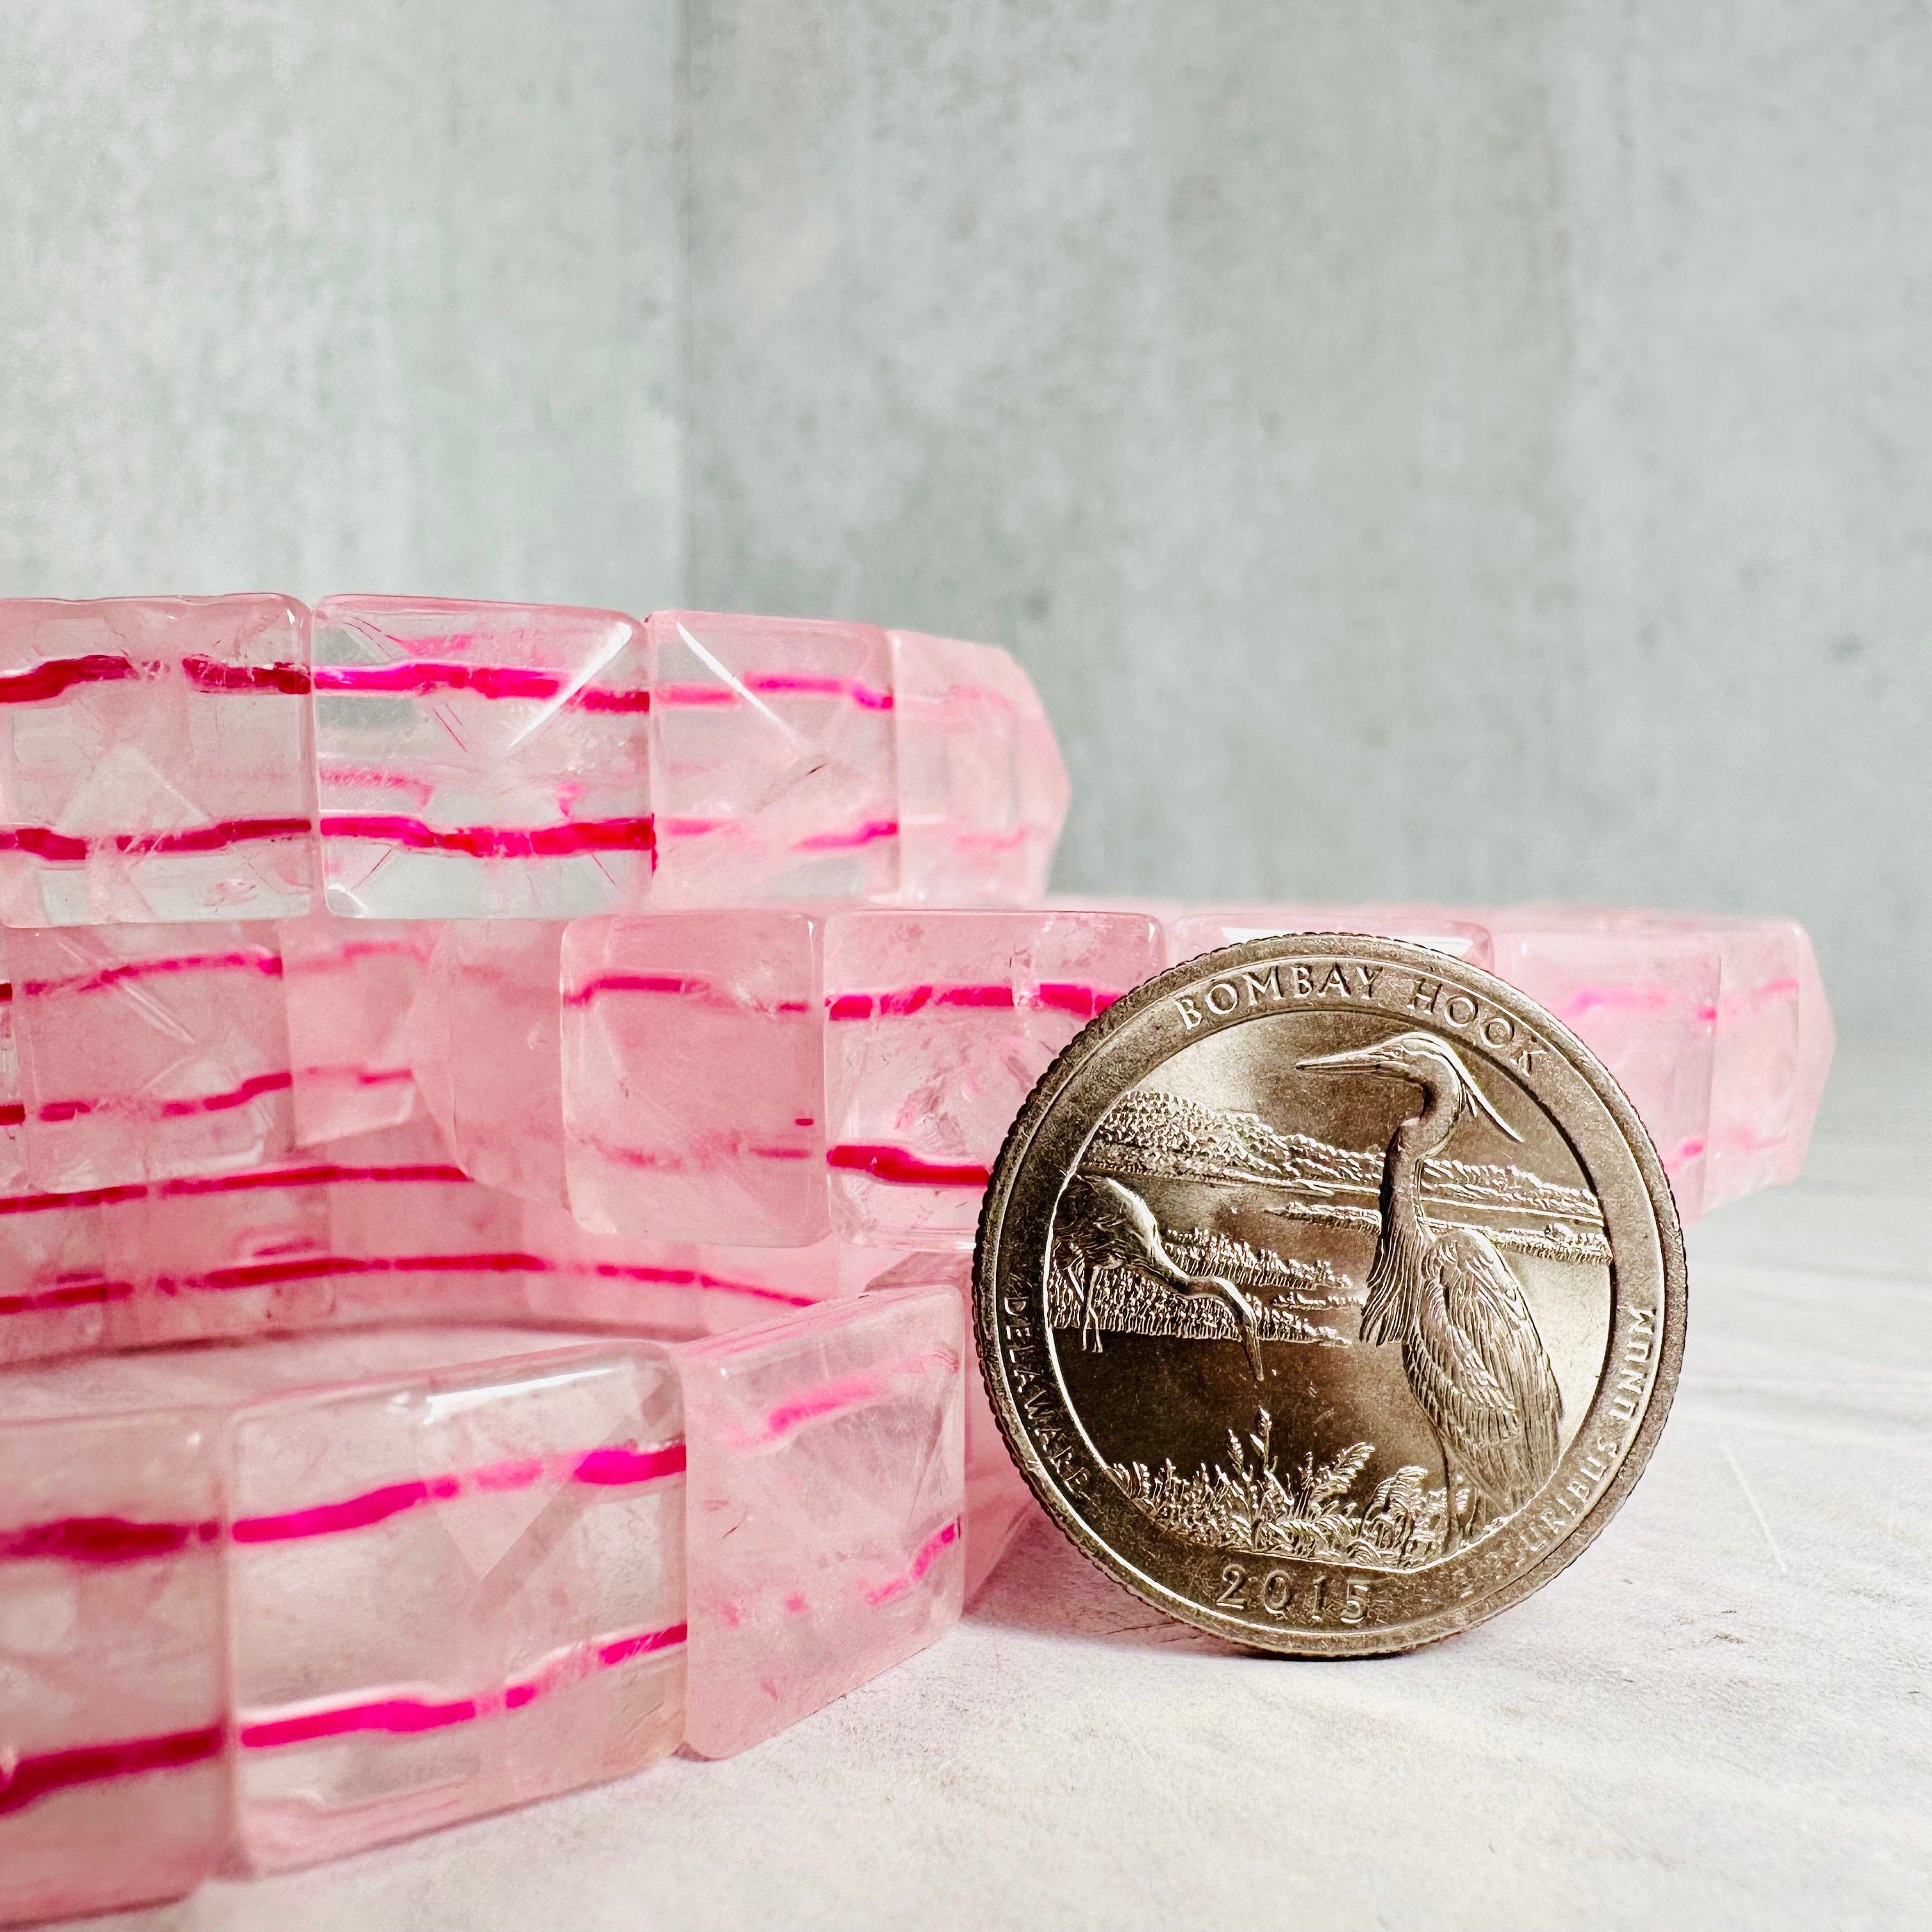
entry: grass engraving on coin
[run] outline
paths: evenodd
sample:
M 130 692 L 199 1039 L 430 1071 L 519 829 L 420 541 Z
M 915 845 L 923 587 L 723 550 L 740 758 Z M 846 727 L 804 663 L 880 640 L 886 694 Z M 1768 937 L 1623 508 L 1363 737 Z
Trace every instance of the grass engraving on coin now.
M 1089 1024 L 1045 1074 L 1010 1130 L 984 1201 L 976 1265 L 975 1324 L 990 1400 L 1016 1460 L 1054 1520 L 1088 1556 L 1154 1606 L 1234 1642 L 1294 1654 L 1358 1654 L 1407 1648 L 1460 1630 L 1522 1599 L 1576 1556 L 1628 1493 L 1664 1424 L 1682 1354 L 1685 1289 L 1682 1235 L 1663 1169 L 1630 1103 L 1588 1049 L 1532 1001 L 1481 970 L 1408 944 L 1332 934 L 1256 940 L 1208 955 L 1148 981 Z

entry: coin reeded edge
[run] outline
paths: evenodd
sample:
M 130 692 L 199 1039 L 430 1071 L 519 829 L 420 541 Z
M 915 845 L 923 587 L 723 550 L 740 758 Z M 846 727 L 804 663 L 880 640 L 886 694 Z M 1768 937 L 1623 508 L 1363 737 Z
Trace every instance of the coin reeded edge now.
M 1527 996 L 1486 970 L 1422 946 L 1363 934 L 1310 932 L 1248 940 L 1178 964 L 1137 987 L 1088 1024 L 1042 1075 L 1010 1129 L 982 1202 L 975 1253 L 974 1323 L 980 1370 L 991 1406 L 1016 1465 L 1055 1524 L 1091 1560 L 1153 1606 L 1244 1648 L 1302 1656 L 1356 1656 L 1408 1650 L 1472 1626 L 1522 1600 L 1573 1562 L 1600 1532 L 1642 1473 L 1666 1420 L 1682 1363 L 1688 1286 L 1682 1232 L 1668 1180 L 1647 1130 L 1612 1077 L 1576 1035 Z M 1619 1460 L 1574 1521 L 1555 1532 L 1547 1548 L 1490 1588 L 1409 1621 L 1330 1630 L 1265 1630 L 1185 1597 L 1142 1571 L 1093 1531 L 1054 1478 L 1022 1419 L 1002 1366 L 999 1279 L 1006 1258 L 1004 1238 L 1014 1191 L 1039 1134 L 1075 1077 L 1118 1044 L 1118 1036 L 1142 1024 L 1167 1000 L 1226 974 L 1304 959 L 1358 959 L 1409 968 L 1487 1000 L 1544 1038 L 1600 1102 L 1632 1160 L 1651 1212 L 1661 1316 L 1642 1408 L 1618 1454 Z M 1624 1260 L 1612 1243 L 1611 1333 L 1586 1423 L 1616 1372 L 1614 1348 Z M 1517 1077 L 1567 1140 L 1570 1130 L 1531 1083 Z M 1055 1392 L 1073 1426 L 1082 1427 L 1055 1372 Z M 1560 1476 L 1583 1437 L 1580 1426 L 1556 1472 Z M 1400 1018 L 1395 1008 L 1357 1007 Z

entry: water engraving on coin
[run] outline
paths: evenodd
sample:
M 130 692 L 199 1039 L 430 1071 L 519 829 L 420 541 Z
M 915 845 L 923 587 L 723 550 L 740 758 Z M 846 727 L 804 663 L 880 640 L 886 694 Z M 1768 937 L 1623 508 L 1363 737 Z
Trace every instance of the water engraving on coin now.
M 1089 1024 L 1044 1076 L 1010 1133 L 985 1199 L 976 1269 L 976 1327 L 989 1396 L 1016 1460 L 1054 1519 L 1092 1558 L 1156 1606 L 1236 1642 L 1300 1654 L 1352 1654 L 1404 1648 L 1456 1631 L 1522 1598 L 1580 1552 L 1634 1482 L 1666 1412 L 1682 1350 L 1685 1286 L 1681 1234 L 1662 1168 L 1629 1102 L 1587 1049 L 1531 1000 L 1484 972 L 1418 946 L 1346 935 L 1297 935 L 1230 946 L 1150 980 Z

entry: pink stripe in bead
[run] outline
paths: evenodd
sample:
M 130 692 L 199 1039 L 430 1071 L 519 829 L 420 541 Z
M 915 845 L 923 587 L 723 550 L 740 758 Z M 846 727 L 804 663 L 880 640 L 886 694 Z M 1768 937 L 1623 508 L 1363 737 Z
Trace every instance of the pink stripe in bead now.
M 768 696 L 820 696 L 845 698 L 866 710 L 890 710 L 895 707 L 893 694 L 856 680 L 830 676 L 752 673 L 740 676 L 737 682 L 746 692 Z M 739 690 L 722 684 L 658 685 L 655 692 L 656 701 L 662 706 L 698 708 L 728 705 L 740 701 Z
M 118 682 L 140 676 L 140 668 L 127 658 L 98 652 L 71 658 L 48 660 L 25 670 L 0 674 L 0 704 L 44 701 L 61 695 L 69 689 L 86 683 Z
M 972 1163 L 947 1163 L 930 1162 L 902 1148 L 881 1144 L 840 1144 L 827 1149 L 826 1160 L 832 1168 L 862 1173 L 873 1179 L 889 1184 L 983 1189 L 990 1180 L 990 1168 Z
M 367 1069 L 346 1065 L 306 1066 L 296 1070 L 301 1078 L 320 1082 L 325 1081 L 367 1087 L 376 1087 L 406 1082 L 413 1078 L 410 1067 Z
M 799 839 L 795 849 L 802 851 L 854 849 L 881 838 L 896 838 L 900 829 L 897 820 L 872 820 L 849 830 L 821 832 Z
M 368 840 L 414 850 L 456 852 L 479 858 L 556 857 L 602 851 L 655 850 L 654 820 L 646 817 L 572 821 L 544 826 L 522 828 L 482 826 L 434 828 L 420 819 L 394 814 L 324 814 L 320 822 L 323 837 Z
M 87 974 L 67 977 L 23 982 L 20 990 L 25 996 L 38 997 L 55 992 L 78 995 L 132 981 L 202 971 L 251 970 L 272 979 L 283 976 L 284 964 L 278 952 L 264 948 L 122 962 Z
M 80 1785 L 161 1770 L 183 1768 L 218 1757 L 224 1748 L 224 1726 L 217 1724 L 152 1737 L 77 1747 L 17 1760 L 10 1765 L 0 1757 L 0 1815 L 23 1809 L 44 1796 Z
M 507 1686 L 494 1696 L 433 1700 L 405 1694 L 310 1708 L 278 1718 L 256 1718 L 239 1724 L 237 1736 L 244 1749 L 272 1748 L 360 1732 L 412 1735 L 518 1710 L 565 1684 L 686 1642 L 688 1628 L 681 1623 L 662 1628 L 597 1638 L 559 1654 L 540 1672 Z
M 298 1540 L 371 1527 L 422 1504 L 458 1501 L 466 1494 L 509 1492 L 548 1480 L 602 1488 L 631 1487 L 685 1473 L 686 1446 L 680 1442 L 640 1450 L 627 1444 L 507 1462 L 458 1474 L 390 1485 L 338 1503 L 237 1520 L 230 1528 L 233 1541 L 248 1544 Z M 218 1540 L 220 1527 L 216 1522 L 140 1522 L 112 1516 L 57 1519 L 0 1532 L 0 1560 L 53 1559 L 99 1566 L 151 1560 Z
M 458 1474 L 390 1484 L 344 1501 L 236 1520 L 231 1529 L 233 1541 L 244 1545 L 296 1540 L 372 1527 L 426 1504 L 452 1502 L 470 1492 L 502 1493 L 531 1486 L 542 1480 L 574 1481 L 601 1488 L 633 1486 L 684 1473 L 686 1459 L 682 1442 L 641 1450 L 626 1444 L 563 1455 L 518 1460 Z
M 268 1094 L 289 1090 L 292 1085 L 292 1076 L 285 1070 L 250 1076 L 234 1088 L 218 1094 L 168 1100 L 155 1107 L 124 1109 L 148 1118 L 170 1119 L 186 1118 L 233 1109 Z M 124 1103 L 115 1100 L 70 1100 L 46 1102 L 36 1109 L 35 1117 L 51 1124 L 68 1122 L 102 1111 L 123 1111 Z
M 134 1286 L 130 1282 L 98 1278 L 62 1283 L 33 1292 L 0 1295 L 0 1317 L 56 1312 L 68 1309 L 124 1301 L 131 1298 Z
M 80 1190 L 0 1197 L 0 1216 L 117 1203 L 148 1198 L 172 1198 L 278 1187 L 296 1187 L 338 1182 L 391 1184 L 429 1182 L 472 1184 L 462 1169 L 448 1163 L 410 1163 L 388 1166 L 348 1166 L 323 1162 L 297 1167 L 260 1169 L 225 1174 L 181 1177 L 154 1184 L 128 1184 Z
M 369 665 L 318 665 L 313 676 L 316 692 L 418 695 L 440 691 L 462 691 L 487 700 L 514 699 L 548 700 L 563 697 L 569 709 L 604 713 L 641 713 L 649 711 L 652 695 L 647 688 L 609 689 L 587 683 L 574 687 L 566 674 L 541 669 L 419 659 Z
M 962 1526 L 957 1518 L 943 1526 L 920 1547 L 906 1570 L 883 1583 L 864 1592 L 867 1604 L 875 1607 L 916 1586 L 945 1550 L 959 1540 Z
M 307 695 L 311 689 L 311 673 L 306 665 L 285 663 L 257 666 L 226 664 L 204 656 L 190 655 L 182 659 L 182 668 L 190 682 L 200 690 L 211 692 L 268 694 Z
M 44 826 L 24 825 L 0 827 L 0 851 L 17 850 L 50 862 L 82 862 L 97 848 L 106 848 L 128 854 L 206 853 L 258 841 L 307 837 L 313 828 L 306 817 L 286 816 L 225 820 L 184 830 L 149 833 L 88 836 L 59 833 Z
M 1588 987 L 1581 988 L 1551 1009 L 1555 1016 L 1567 1022 L 1575 1022 L 1598 1010 L 1652 1011 L 1668 1006 L 1669 995 L 1660 989 L 1618 987 Z
M 213 1520 L 192 1522 L 136 1521 L 114 1516 L 63 1518 L 0 1532 L 0 1561 L 47 1558 L 89 1565 L 110 1565 L 173 1556 L 195 1544 L 212 1543 L 219 1536 L 219 1524 Z
M 1115 992 L 1072 982 L 1042 982 L 1034 988 L 1016 989 L 1010 982 L 946 986 L 928 984 L 875 994 L 845 993 L 828 1000 L 828 1018 L 835 1022 L 910 1016 L 929 1007 L 1012 1010 L 1022 1004 L 1066 1012 L 1084 1019 L 1104 1010 L 1120 997 Z

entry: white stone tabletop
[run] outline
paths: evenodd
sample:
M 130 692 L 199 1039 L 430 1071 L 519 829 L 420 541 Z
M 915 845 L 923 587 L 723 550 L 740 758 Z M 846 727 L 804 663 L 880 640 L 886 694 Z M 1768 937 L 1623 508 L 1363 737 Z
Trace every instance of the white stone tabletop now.
M 294 1932 L 602 1932 L 604 1928 L 969 1928 L 1881 1927 L 1923 1922 L 1932 1850 L 1932 1064 L 1918 1054 L 1843 1058 L 1803 1180 L 1718 1212 L 1692 1234 L 1689 1344 L 1676 1408 L 1646 1479 L 1596 1545 L 1534 1599 L 1471 1634 L 1399 1659 L 1305 1664 L 1239 1655 L 1158 1616 L 1098 1575 L 1040 1522 L 941 1644 L 762 1747 L 723 1763 L 675 1758 L 628 1780 L 286 1876 L 213 1882 L 179 1904 L 93 1924 Z

